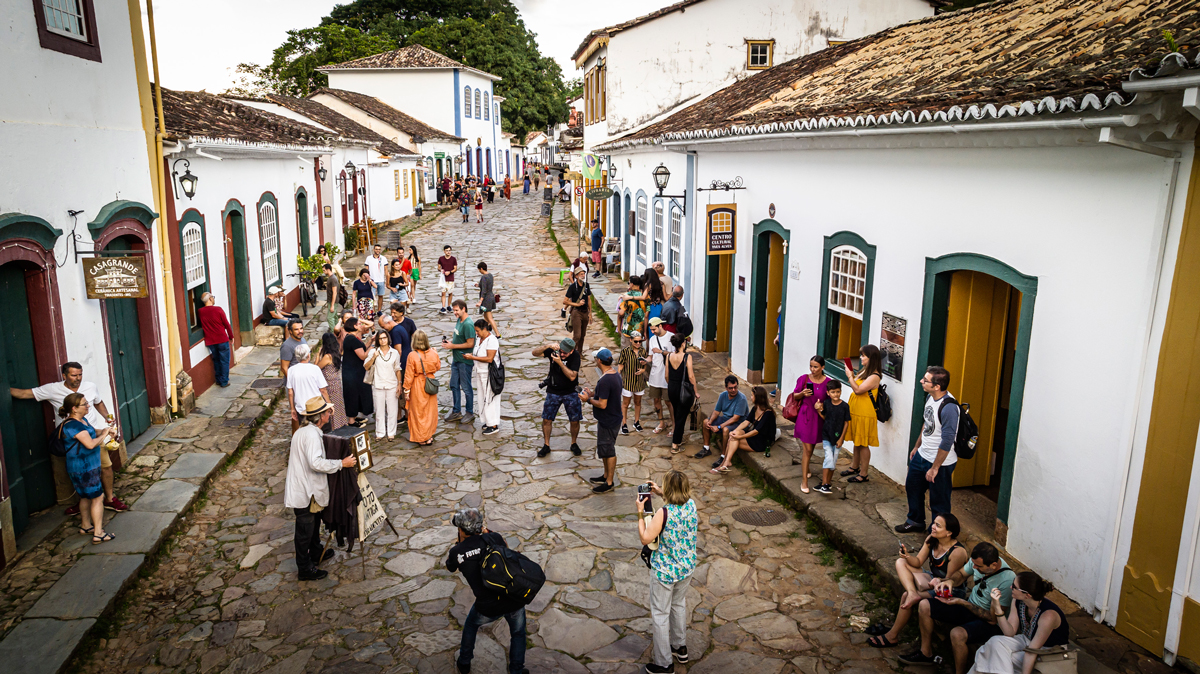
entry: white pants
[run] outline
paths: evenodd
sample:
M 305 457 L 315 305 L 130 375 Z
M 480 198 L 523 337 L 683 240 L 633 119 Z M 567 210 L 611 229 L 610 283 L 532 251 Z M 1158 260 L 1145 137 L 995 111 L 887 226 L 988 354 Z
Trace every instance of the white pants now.
M 476 384 L 482 400 L 479 415 L 484 426 L 497 426 L 500 422 L 500 407 L 501 395 L 493 394 L 488 377 L 488 363 L 477 362 L 474 368 Z
M 393 438 L 396 434 L 399 408 L 396 388 L 384 389 L 372 388 L 375 414 L 376 438 L 384 438 L 386 428 L 386 437 Z
M 988 640 L 976 653 L 974 665 L 970 669 L 969 674 L 1013 674 L 1022 670 L 1026 655 L 1024 649 L 1029 645 L 1030 641 L 1025 635 L 1020 634 L 1015 637 L 995 636 Z
M 671 646 L 677 648 L 686 645 L 686 593 L 690 583 L 690 576 L 670 585 L 660 582 L 652 570 L 650 573 L 651 594 L 650 599 L 653 628 L 653 660 L 656 665 L 667 668 L 672 662 Z

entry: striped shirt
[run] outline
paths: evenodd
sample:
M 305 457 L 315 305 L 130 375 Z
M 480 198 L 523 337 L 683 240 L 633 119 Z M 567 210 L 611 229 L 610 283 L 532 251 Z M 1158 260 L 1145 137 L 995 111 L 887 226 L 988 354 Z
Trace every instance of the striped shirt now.
M 641 354 L 639 349 L 631 346 L 621 349 L 618 364 L 626 390 L 635 393 L 640 393 L 645 390 L 648 378 L 648 363 L 641 365 L 637 361 Z M 643 370 L 640 374 L 636 374 L 639 369 Z

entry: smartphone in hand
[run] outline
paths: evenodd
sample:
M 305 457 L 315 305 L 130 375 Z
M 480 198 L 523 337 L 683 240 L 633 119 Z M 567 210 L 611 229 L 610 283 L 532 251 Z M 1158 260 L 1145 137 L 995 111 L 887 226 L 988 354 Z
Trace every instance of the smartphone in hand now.
M 854 369 L 852 362 L 850 358 L 843 358 L 843 364 L 844 362 L 846 368 L 851 370 L 852 372 Z

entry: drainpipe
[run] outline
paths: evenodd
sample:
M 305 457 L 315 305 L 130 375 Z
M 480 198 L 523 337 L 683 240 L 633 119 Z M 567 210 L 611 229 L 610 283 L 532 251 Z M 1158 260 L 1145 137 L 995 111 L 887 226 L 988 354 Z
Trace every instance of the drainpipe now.
M 1155 269 L 1148 306 L 1146 337 L 1142 346 L 1135 398 L 1137 402 L 1130 434 L 1126 447 L 1119 490 L 1117 494 L 1117 508 L 1114 521 L 1103 592 L 1098 598 L 1094 619 L 1099 623 L 1103 623 L 1108 615 L 1110 598 L 1116 566 L 1116 559 L 1132 469 L 1138 422 L 1142 415 L 1142 388 L 1148 363 L 1148 353 L 1152 344 L 1154 316 L 1157 308 L 1170 223 L 1172 216 L 1181 160 L 1177 157 L 1170 159 L 1168 182 L 1166 186 L 1166 198 L 1160 231 Z
M 160 217 L 159 246 L 162 263 L 164 295 L 168 326 L 167 332 L 170 369 L 169 384 L 171 409 L 174 414 L 179 411 L 177 376 L 182 369 L 179 338 L 177 330 L 177 310 L 175 304 L 173 275 L 166 229 L 162 225 L 163 221 Z M 153 0 L 146 0 L 152 64 L 155 86 L 154 90 L 158 121 L 155 131 L 155 149 L 154 164 L 157 171 L 158 181 L 156 198 L 158 212 L 162 213 L 166 206 L 165 173 L 164 163 L 162 159 L 165 122 L 162 100 L 161 85 L 157 56 Z M 131 7 L 139 0 L 130 0 Z

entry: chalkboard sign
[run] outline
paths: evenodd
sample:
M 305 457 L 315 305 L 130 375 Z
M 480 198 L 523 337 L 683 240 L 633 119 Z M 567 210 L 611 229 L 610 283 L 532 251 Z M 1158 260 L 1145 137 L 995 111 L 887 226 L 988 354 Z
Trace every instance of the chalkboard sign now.
M 552 212 L 552 203 L 543 202 L 541 206 L 541 216 L 546 217 L 551 216 Z

